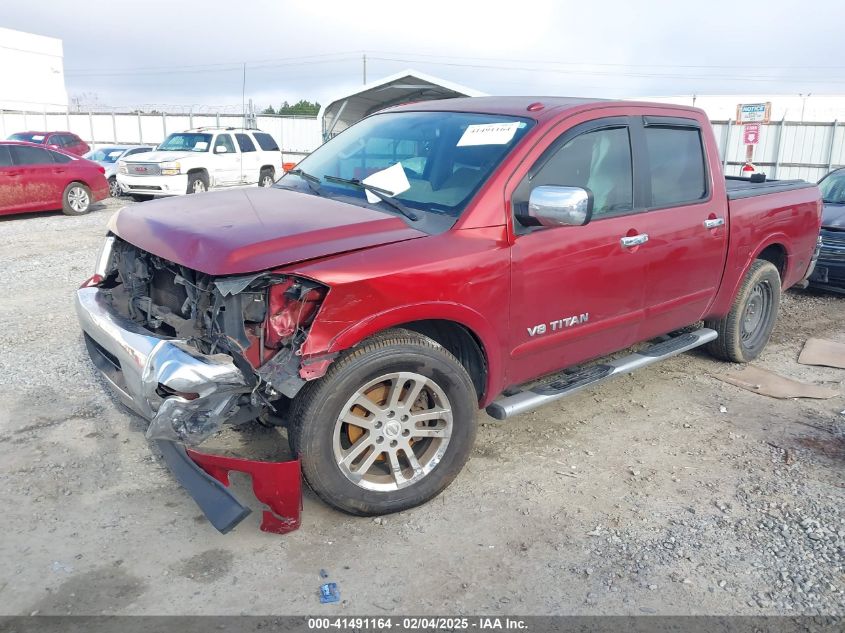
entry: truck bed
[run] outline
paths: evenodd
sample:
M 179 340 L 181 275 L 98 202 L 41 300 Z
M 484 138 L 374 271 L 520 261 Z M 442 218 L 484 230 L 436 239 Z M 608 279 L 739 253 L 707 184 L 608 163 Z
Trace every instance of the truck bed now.
M 728 200 L 733 200 L 765 195 L 787 191 L 796 190 L 816 186 L 806 181 L 798 179 L 790 180 L 781 180 L 767 179 L 761 182 L 754 182 L 749 178 L 734 176 L 726 176 L 725 180 Z

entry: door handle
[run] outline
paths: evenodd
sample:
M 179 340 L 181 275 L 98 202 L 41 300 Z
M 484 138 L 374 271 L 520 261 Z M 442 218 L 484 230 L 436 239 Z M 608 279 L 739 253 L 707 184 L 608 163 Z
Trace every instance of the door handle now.
M 643 244 L 647 242 L 649 238 L 648 234 L 643 233 L 634 236 L 630 236 L 622 237 L 620 241 L 622 247 L 628 248 L 636 246 Z
M 705 220 L 703 224 L 706 229 L 712 229 L 717 228 L 725 224 L 724 218 L 715 218 L 713 219 L 709 219 Z

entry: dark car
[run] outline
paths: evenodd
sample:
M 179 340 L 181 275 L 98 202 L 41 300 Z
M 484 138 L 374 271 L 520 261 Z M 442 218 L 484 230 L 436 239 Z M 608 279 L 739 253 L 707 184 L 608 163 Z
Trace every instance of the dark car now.
M 93 162 L 61 151 L 49 149 L 36 144 L 16 141 L 0 141 L 0 215 L 25 212 L 61 209 L 66 215 L 81 215 L 88 212 L 91 204 L 109 196 L 109 187 L 104 175 L 104 168 Z
M 38 132 L 40 131 L 27 131 L 13 134 L 9 136 L 9 140 L 23 141 L 41 145 L 45 145 L 52 149 L 57 149 L 74 155 L 81 156 L 90 151 L 90 146 L 78 136 L 70 132 L 62 131 Z
M 813 274 L 809 279 L 810 285 L 845 293 L 845 167 L 831 172 L 818 183 L 823 198 L 824 208 L 820 234 L 822 243 L 818 261 Z

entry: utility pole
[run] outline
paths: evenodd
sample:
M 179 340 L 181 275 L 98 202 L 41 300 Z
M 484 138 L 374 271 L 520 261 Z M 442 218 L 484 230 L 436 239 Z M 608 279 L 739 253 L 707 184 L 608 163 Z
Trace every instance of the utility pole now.
M 363 71 L 363 84 L 366 85 L 367 81 L 367 62 L 366 53 L 362 53 Z
M 244 61 L 243 65 L 242 86 L 242 106 L 243 120 L 244 122 L 243 127 L 247 128 L 247 119 L 245 97 L 246 70 L 246 64 Z
M 806 100 L 810 97 L 812 93 L 807 93 L 806 95 L 800 94 L 798 96 L 802 98 L 801 121 L 802 122 L 804 122 L 805 109 L 806 105 Z

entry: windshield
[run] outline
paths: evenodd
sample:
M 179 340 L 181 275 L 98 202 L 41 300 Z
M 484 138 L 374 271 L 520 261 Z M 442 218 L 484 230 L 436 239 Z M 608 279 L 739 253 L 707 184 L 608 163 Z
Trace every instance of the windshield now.
M 8 137 L 8 140 L 25 141 L 36 143 L 42 143 L 45 138 L 45 134 L 33 133 L 14 133 Z
M 95 150 L 85 155 L 86 158 L 93 161 L 107 163 L 114 163 L 123 155 L 126 150 L 122 148 L 107 148 L 109 147 Z
M 179 133 L 169 135 L 164 142 L 157 147 L 157 151 L 183 151 L 204 152 L 208 151 L 212 138 L 212 134 L 198 133 Z
M 824 203 L 841 204 L 845 204 L 845 170 L 838 170 L 825 177 L 819 184 Z
M 396 206 L 384 204 L 383 196 L 388 196 L 406 208 L 457 218 L 475 194 L 506 155 L 534 123 L 530 120 L 506 116 L 453 112 L 396 112 L 376 115 L 360 121 L 327 142 L 298 164 L 296 170 L 279 181 L 280 187 L 312 177 L 311 187 L 303 186 L 297 189 L 331 197 L 355 198 L 386 210 Z

